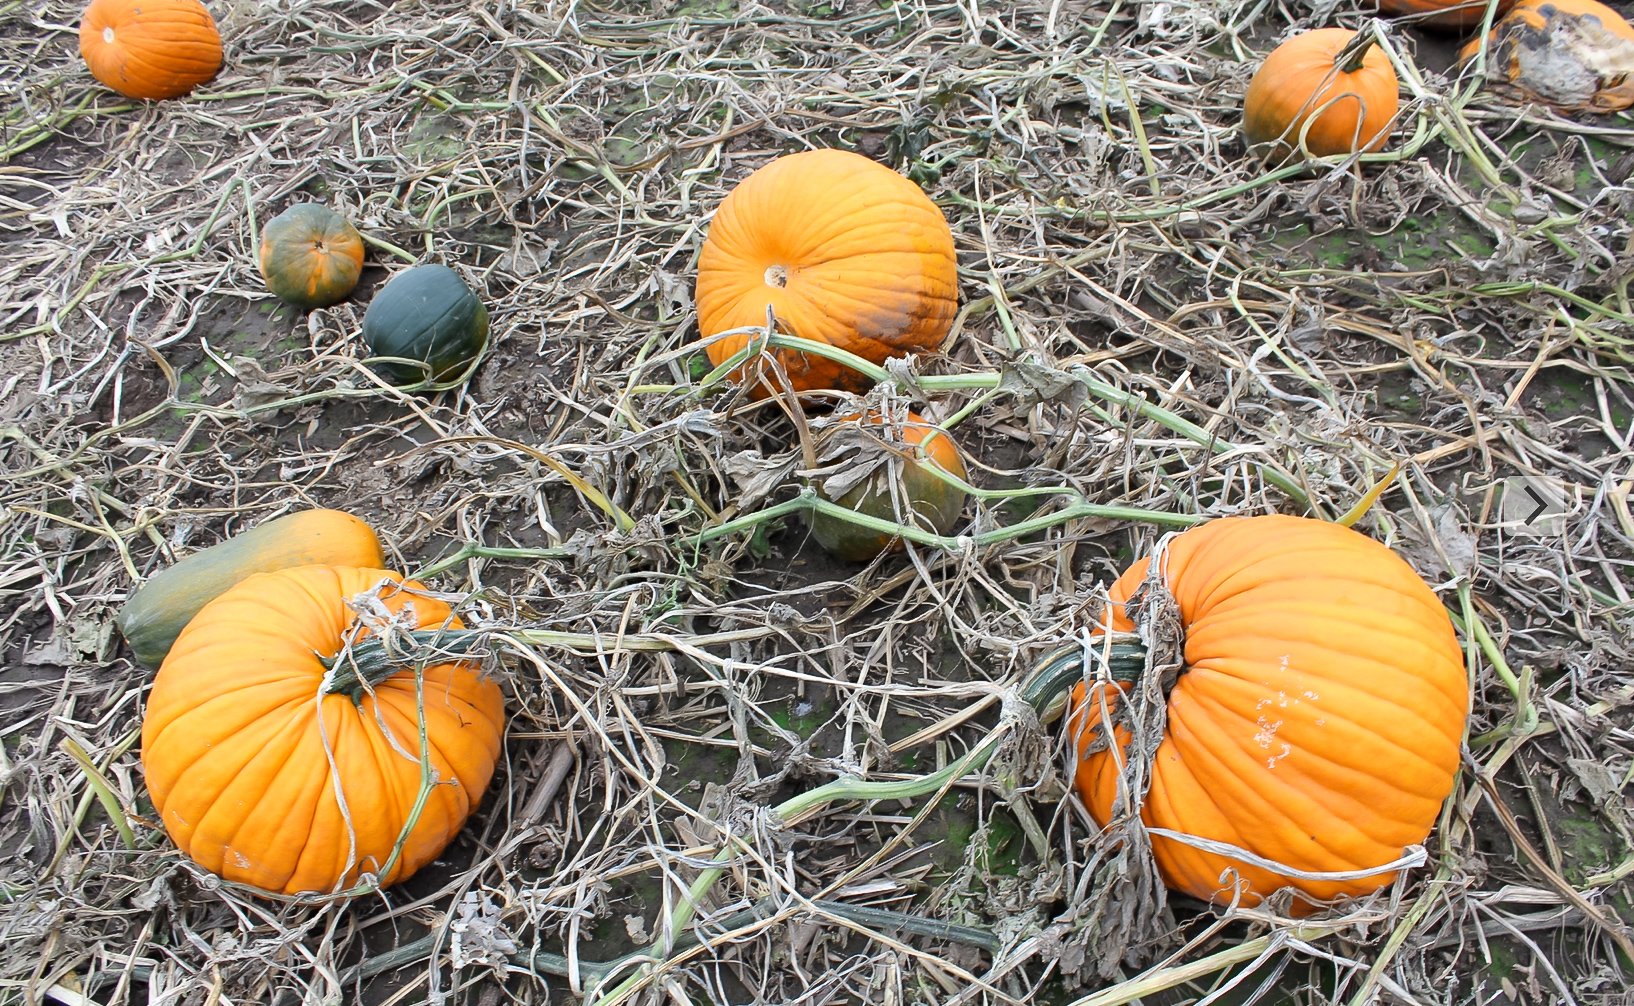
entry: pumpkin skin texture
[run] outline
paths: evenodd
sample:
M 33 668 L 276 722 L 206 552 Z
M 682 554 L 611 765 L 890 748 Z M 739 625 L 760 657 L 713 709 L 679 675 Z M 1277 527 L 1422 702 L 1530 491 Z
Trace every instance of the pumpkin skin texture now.
M 214 20 L 200 0 L 92 0 L 82 15 L 79 32 L 81 53 L 95 79 L 121 94 L 138 99 L 164 99 L 182 96 L 216 76 L 223 62 L 222 42 Z
M 378 569 L 314 565 L 255 575 L 210 602 L 185 629 L 155 678 L 142 725 L 142 764 L 150 794 L 169 836 L 186 856 L 225 879 L 276 894 L 335 893 L 384 868 L 421 790 L 419 707 L 423 706 L 433 786 L 394 866 L 377 880 L 382 888 L 407 878 L 445 849 L 482 797 L 500 753 L 504 714 L 501 690 L 471 663 L 427 665 L 418 696 L 413 669 L 398 670 L 355 703 L 348 693 L 322 694 L 326 670 L 318 657 L 336 654 L 356 617 L 345 601 L 385 583 L 377 595 L 386 609 L 417 627 L 459 626 L 444 603 L 396 587 L 400 574 Z
M 362 335 L 372 355 L 422 361 L 429 366 L 429 377 L 438 382 L 453 378 L 470 368 L 486 346 L 489 325 L 488 310 L 453 270 L 444 265 L 428 264 L 413 267 L 396 275 L 374 296 L 365 313 Z M 396 383 L 416 383 L 428 378 L 427 370 L 409 364 L 382 362 L 375 366 Z
M 380 541 L 371 526 L 351 514 L 331 509 L 317 509 L 288 514 L 265 522 L 186 557 L 155 574 L 129 596 L 116 617 L 116 625 L 129 644 L 138 665 L 158 668 L 180 633 L 202 607 L 234 585 L 255 573 L 317 563 L 379 567 L 384 563 Z
M 783 156 L 753 172 L 732 190 L 715 213 L 700 255 L 695 295 L 702 338 L 733 329 L 765 326 L 769 306 L 783 331 L 801 338 L 840 347 L 871 362 L 937 349 L 950 329 L 957 305 L 957 274 L 952 234 L 942 213 L 916 184 L 882 165 L 853 152 L 825 148 Z M 863 392 L 873 381 L 840 363 L 790 350 L 773 350 L 795 391 L 834 389 Z M 708 358 L 717 366 L 748 345 L 751 335 L 735 335 L 707 345 Z M 758 379 L 750 393 L 764 398 L 776 385 Z
M 1170 538 L 1162 569 L 1184 630 L 1184 667 L 1167 699 L 1167 726 L 1155 754 L 1141 817 L 1147 826 L 1224 842 L 1293 869 L 1314 872 L 1363 870 L 1399 859 L 1407 846 L 1424 842 L 1452 788 L 1470 701 L 1466 671 L 1450 619 L 1434 594 L 1400 556 L 1356 531 L 1314 519 L 1274 515 L 1217 519 Z M 1221 905 L 1233 901 L 1233 877 L 1246 906 L 1285 886 L 1296 889 L 1300 911 L 1314 902 L 1369 893 L 1394 881 L 1394 872 L 1341 882 L 1290 878 L 1154 834 L 1153 854 L 1166 886 Z M 1075 687 L 1069 721 L 1079 755 L 1074 786 L 1095 820 L 1105 826 L 1115 815 L 1119 762 L 1131 739 L 1126 727 L 1115 726 L 1117 751 L 1098 748 L 1104 715 L 1116 709 L 1121 691 Z M 1142 558 L 1110 588 L 1110 604 L 1097 629 L 1134 630 L 1125 605 L 1147 576 L 1150 558 Z
M 880 413 L 870 411 L 864 419 L 855 415 L 846 417 L 841 422 L 876 427 L 882 450 L 896 453 L 900 459 L 900 476 L 892 490 L 893 464 L 881 465 L 874 473 L 842 494 L 835 502 L 855 512 L 948 534 L 960 518 L 965 502 L 965 493 L 939 480 L 927 467 L 934 466 L 963 480 L 967 476 L 962 457 L 951 436 L 909 410 L 902 424 L 898 443 Z M 868 562 L 889 551 L 900 551 L 904 546 L 900 537 L 866 529 L 827 514 L 811 513 L 809 519 L 811 535 L 823 549 L 841 561 Z M 898 514 L 898 500 L 912 511 Z
M 1593 0 L 1519 0 L 1489 34 L 1487 70 L 1489 82 L 1518 94 L 1523 100 L 1537 100 L 1567 111 L 1616 112 L 1634 106 L 1634 26 L 1614 10 Z M 1477 57 L 1481 40 L 1477 35 L 1459 53 L 1460 64 L 1468 64 Z
M 1267 146 L 1269 160 L 1283 161 L 1299 150 L 1303 131 L 1305 152 L 1314 157 L 1381 150 L 1389 140 L 1398 108 L 1398 79 L 1386 55 L 1375 45 L 1369 45 L 1355 71 L 1338 66 L 1338 56 L 1356 35 L 1348 29 L 1326 28 L 1304 32 L 1285 41 L 1270 54 L 1253 77 L 1245 94 L 1243 128 L 1246 139 L 1253 147 Z
M 1479 26 L 1484 22 L 1487 6 L 1486 0 L 1379 0 L 1379 10 L 1384 13 L 1413 16 L 1413 24 L 1452 30 Z M 1496 16 L 1500 16 L 1511 7 L 1513 0 L 1498 0 Z
M 307 310 L 328 306 L 342 300 L 355 289 L 361 273 L 364 251 L 361 235 L 349 221 L 325 207 L 303 202 L 291 206 L 268 222 L 263 229 L 259 250 L 259 268 L 269 290 L 286 302 Z

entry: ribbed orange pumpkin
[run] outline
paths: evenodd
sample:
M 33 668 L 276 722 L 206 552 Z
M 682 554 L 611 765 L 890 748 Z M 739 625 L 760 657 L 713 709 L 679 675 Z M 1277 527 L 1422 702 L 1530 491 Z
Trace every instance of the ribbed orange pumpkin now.
M 695 295 L 701 335 L 707 338 L 732 329 L 765 326 L 769 306 L 782 330 L 797 337 L 838 346 L 877 365 L 888 358 L 937 349 L 949 330 L 957 305 L 957 276 L 952 234 L 941 211 L 912 181 L 859 154 L 838 150 L 814 150 L 781 157 L 749 175 L 728 195 L 715 214 L 700 255 Z M 827 388 L 862 391 L 872 382 L 838 363 L 794 351 L 775 351 L 795 391 Z M 750 335 L 733 335 L 710 344 L 706 352 L 717 366 L 747 345 Z M 754 393 L 763 396 L 772 388 L 758 381 Z
M 335 655 L 355 626 L 358 639 L 368 634 L 346 601 L 377 588 L 380 605 L 410 627 L 458 626 L 446 604 L 400 588 L 418 586 L 389 571 L 315 564 L 251 576 L 206 605 L 183 630 L 156 676 L 142 725 L 142 761 L 150 795 L 169 835 L 187 856 L 221 877 L 274 893 L 335 892 L 356 883 L 364 872 L 375 873 L 382 887 L 405 879 L 441 853 L 479 802 L 499 756 L 504 716 L 502 693 L 469 662 L 428 665 L 418 688 L 413 669 L 400 669 L 359 696 L 325 690 L 327 670 L 319 657 Z M 421 707 L 432 787 L 417 818 L 411 816 L 422 787 Z M 401 837 L 401 853 L 385 871 Z
M 1634 26 L 1614 10 L 1594 0 L 1519 0 L 1488 36 L 1488 77 L 1494 83 L 1514 89 L 1522 95 L 1567 110 L 1584 110 L 1603 113 L 1615 112 L 1634 106 Z M 1459 60 L 1465 64 L 1476 57 L 1480 42 L 1479 35 L 1462 49 Z
M 1390 136 L 1398 108 L 1398 79 L 1386 55 L 1374 44 L 1344 55 L 1357 34 L 1347 29 L 1327 28 L 1304 32 L 1285 41 L 1268 56 L 1251 81 L 1244 98 L 1244 133 L 1251 146 L 1264 145 L 1269 158 L 1279 162 L 1301 149 L 1316 157 L 1382 149 Z
M 1172 537 L 1157 562 L 1184 629 L 1184 668 L 1167 698 L 1167 728 L 1156 750 L 1141 816 L 1146 825 L 1228 844 L 1293 870 L 1322 874 L 1363 870 L 1398 860 L 1407 847 L 1424 841 L 1453 785 L 1469 703 L 1466 671 L 1448 614 L 1427 585 L 1392 550 L 1344 526 L 1305 518 L 1275 515 L 1217 519 Z M 1374 891 L 1395 879 L 1391 871 L 1344 882 L 1291 878 L 1168 838 L 1153 836 L 1154 857 L 1169 888 L 1226 904 L 1239 884 L 1247 905 L 1286 885 L 1315 901 Z M 1078 685 L 1069 721 L 1079 752 L 1075 786 L 1094 818 L 1104 825 L 1116 815 L 1119 762 L 1127 755 L 1128 729 L 1116 727 L 1117 749 L 1094 750 L 1122 692 L 1099 686 L 1090 700 Z M 1110 589 L 1111 607 L 1101 625 L 1132 632 L 1127 604 L 1146 578 L 1150 558 L 1137 561 Z
M 1448 29 L 1468 28 L 1480 25 L 1485 18 L 1488 5 L 1487 0 L 1379 0 L 1379 11 L 1390 14 L 1413 16 L 1413 23 Z M 1512 4 L 1514 0 L 1497 0 L 1497 15 L 1502 15 Z
M 223 62 L 222 44 L 215 22 L 200 0 L 93 0 L 82 14 L 79 33 L 81 53 L 96 80 L 129 97 L 144 99 L 177 98 L 216 76 Z
M 834 502 L 858 513 L 947 535 L 957 523 L 965 504 L 965 493 L 941 480 L 929 470 L 932 466 L 963 479 L 966 474 L 962 456 L 951 436 L 912 411 L 907 411 L 899 428 L 888 422 L 879 412 L 843 417 L 838 423 L 854 427 L 863 426 L 878 436 L 879 450 L 896 452 L 898 457 L 879 466 L 869 476 L 840 495 Z M 842 560 L 868 562 L 885 552 L 903 549 L 901 538 L 857 526 L 841 518 L 815 512 L 809 520 L 812 536 L 824 550 Z
M 364 252 L 361 235 L 349 221 L 324 206 L 301 202 L 289 207 L 264 225 L 260 243 L 258 265 L 270 291 L 285 301 L 308 310 L 330 305 L 342 300 L 354 290 L 360 277 Z

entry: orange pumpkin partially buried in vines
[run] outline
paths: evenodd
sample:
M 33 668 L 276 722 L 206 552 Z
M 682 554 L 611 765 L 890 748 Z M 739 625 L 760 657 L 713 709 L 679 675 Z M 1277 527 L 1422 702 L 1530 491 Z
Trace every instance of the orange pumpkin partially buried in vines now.
M 216 76 L 223 63 L 222 42 L 214 19 L 200 0 L 93 0 L 83 12 L 79 30 L 80 51 L 95 79 L 129 98 L 164 99 L 182 96 Z
M 843 458 L 847 468 L 855 469 L 878 462 L 861 480 L 847 487 L 832 502 L 861 515 L 946 535 L 955 527 L 964 509 L 966 493 L 935 475 L 935 468 L 962 480 L 967 476 L 962 455 L 950 434 L 909 410 L 894 421 L 875 409 L 862 415 L 854 414 L 840 417 L 819 436 L 818 451 L 826 462 Z M 813 539 L 828 553 L 844 561 L 868 562 L 887 552 L 903 550 L 903 539 L 886 532 L 863 527 L 842 517 L 817 511 L 807 518 Z
M 329 565 L 309 565 L 251 575 L 206 604 L 185 626 L 156 675 L 142 722 L 142 763 L 148 789 L 167 833 L 186 856 L 220 877 L 275 894 L 337 893 L 371 873 L 381 887 L 406 879 L 445 849 L 482 797 L 500 754 L 504 715 L 501 691 L 474 663 L 459 661 L 371 670 L 367 686 L 345 674 L 352 664 L 325 665 L 349 640 L 367 638 L 373 625 L 348 603 L 409 628 L 458 628 L 450 609 L 392 571 Z
M 1311 157 L 1378 151 L 1384 147 L 1393 130 L 1398 107 L 1399 81 L 1386 55 L 1367 37 L 1342 28 L 1323 28 L 1297 34 L 1274 49 L 1254 75 L 1245 94 L 1243 127 L 1248 143 L 1278 162 L 1302 152 Z
M 731 191 L 716 211 L 700 254 L 695 296 L 701 337 L 706 340 L 725 331 L 763 329 L 770 311 L 779 330 L 793 336 L 841 348 L 872 363 L 937 349 L 950 329 L 957 305 L 956 264 L 952 234 L 942 212 L 915 183 L 862 154 L 825 148 L 783 156 L 753 172 Z M 863 392 L 873 381 L 838 362 L 792 350 L 772 350 L 793 391 L 829 389 Z M 708 358 L 718 367 L 751 342 L 747 331 L 707 343 Z M 752 393 L 761 398 L 781 384 L 769 374 L 742 373 L 755 381 Z
M 1526 99 L 1540 101 L 1564 110 L 1609 113 L 1634 107 L 1634 26 L 1616 11 L 1594 0 L 1518 0 L 1487 36 L 1487 80 Z M 1464 46 L 1459 55 L 1461 65 L 1474 61 L 1482 45 L 1479 35 Z
M 1296 890 L 1296 911 L 1337 897 L 1364 895 L 1394 881 L 1397 871 L 1371 869 L 1399 862 L 1407 848 L 1424 842 L 1453 786 L 1470 700 L 1463 658 L 1448 615 L 1434 593 L 1400 556 L 1365 535 L 1337 524 L 1300 517 L 1271 515 L 1216 519 L 1171 537 L 1158 556 L 1139 559 L 1110 588 L 1110 604 L 1095 630 L 1134 631 L 1133 602 L 1157 564 L 1157 578 L 1175 604 L 1183 635 L 1183 668 L 1166 698 L 1166 727 L 1153 755 L 1139 818 L 1149 827 L 1185 837 L 1152 836 L 1152 853 L 1168 887 L 1208 901 L 1252 905 L 1285 886 Z M 1130 755 L 1131 730 L 1117 718 L 1128 700 L 1124 687 L 1111 682 L 1075 688 L 1068 723 L 1078 750 L 1075 787 L 1091 814 L 1102 826 L 1127 817 L 1135 801 L 1120 770 Z M 1359 873 L 1353 880 L 1317 879 L 1286 874 L 1186 840 L 1222 843 L 1289 870 L 1312 874 Z

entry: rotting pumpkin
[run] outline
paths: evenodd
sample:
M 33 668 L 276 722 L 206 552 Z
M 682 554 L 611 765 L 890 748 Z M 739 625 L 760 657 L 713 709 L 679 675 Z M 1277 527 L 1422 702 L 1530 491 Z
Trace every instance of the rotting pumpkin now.
M 1518 0 L 1487 36 L 1487 73 L 1489 82 L 1529 100 L 1537 100 L 1567 111 L 1617 112 L 1634 106 L 1634 26 L 1616 11 L 1594 0 Z M 1462 66 L 1473 62 L 1480 51 L 1482 40 L 1479 35 L 1465 45 L 1458 56 Z
M 349 661 L 325 662 L 387 620 L 399 628 L 460 628 L 449 607 L 392 571 L 312 564 L 249 577 L 205 606 L 181 633 L 155 678 L 142 722 L 142 764 L 149 792 L 168 835 L 188 858 L 224 879 L 274 894 L 339 893 L 371 875 L 380 888 L 406 879 L 444 850 L 482 798 L 499 756 L 504 725 L 503 699 L 498 686 L 469 661 L 434 662 L 421 668 L 384 666 L 363 682 L 348 673 Z
M 1133 612 L 1151 599 L 1149 580 L 1172 600 L 1183 635 L 1183 666 L 1165 700 L 1166 725 L 1151 760 L 1148 792 L 1132 795 L 1121 768 L 1131 752 L 1128 685 L 1109 681 L 1075 687 L 1067 722 L 1078 753 L 1074 786 L 1090 813 L 1103 827 L 1137 810 L 1152 836 L 1152 851 L 1166 886 L 1218 904 L 1254 904 L 1285 886 L 1296 890 L 1296 907 L 1374 891 L 1394 881 L 1396 871 L 1367 872 L 1399 861 L 1408 847 L 1424 842 L 1453 786 L 1470 699 L 1462 655 L 1449 617 L 1434 593 L 1403 559 L 1382 544 L 1341 525 L 1300 517 L 1272 515 L 1216 519 L 1171 537 L 1155 555 L 1137 561 L 1110 587 L 1110 604 L 1094 631 L 1134 631 Z M 1307 874 L 1362 873 L 1345 880 L 1281 874 L 1264 862 Z M 1265 862 L 1238 859 L 1221 848 L 1241 849 Z
M 853 441 L 865 439 L 874 459 L 856 459 L 854 442 L 840 452 L 854 463 L 846 467 L 868 469 L 861 479 L 843 490 L 833 502 L 855 513 L 885 521 L 914 526 L 945 535 L 956 525 L 965 504 L 965 493 L 936 476 L 932 468 L 965 479 L 964 461 L 951 435 L 908 410 L 898 423 L 891 423 L 877 410 L 843 417 L 823 432 L 823 440 L 831 442 L 838 433 Z M 826 552 L 845 561 L 864 562 L 904 547 L 901 537 L 861 526 L 840 516 L 815 511 L 807 518 L 812 537 Z
M 1274 49 L 1254 75 L 1245 94 L 1243 128 L 1247 141 L 1276 163 L 1300 153 L 1315 157 L 1382 150 L 1392 133 L 1399 104 L 1399 82 L 1389 59 L 1372 40 L 1348 29 L 1324 28 L 1296 34 Z
M 262 230 L 257 264 L 269 290 L 284 301 L 307 310 L 328 306 L 346 298 L 356 287 L 361 273 L 364 251 L 361 235 L 348 220 L 326 207 L 311 203 L 298 203 L 289 207 L 269 221 Z
M 764 328 L 769 311 L 785 334 L 842 348 L 872 363 L 938 348 L 949 331 L 957 306 L 956 259 L 951 231 L 940 209 L 912 181 L 858 153 L 824 148 L 783 156 L 753 172 L 732 190 L 715 213 L 700 254 L 695 290 L 700 334 L 706 340 L 735 329 Z M 792 350 L 772 350 L 793 391 L 831 389 L 862 392 L 872 381 L 837 362 Z M 707 356 L 717 367 L 749 345 L 753 335 L 741 332 L 706 343 Z M 750 393 L 762 398 L 780 385 L 768 374 L 756 377 Z
M 201 0 L 93 0 L 83 12 L 79 28 L 80 51 L 95 79 L 127 97 L 146 99 L 178 98 L 217 75 L 223 63 L 222 43 L 215 21 Z

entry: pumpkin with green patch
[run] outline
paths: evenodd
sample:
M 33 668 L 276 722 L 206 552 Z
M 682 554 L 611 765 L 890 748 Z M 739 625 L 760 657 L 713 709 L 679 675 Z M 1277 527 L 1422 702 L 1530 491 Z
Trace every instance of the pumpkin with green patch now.
M 280 516 L 190 555 L 155 574 L 131 594 L 116 616 L 116 625 L 132 649 L 136 663 L 152 669 L 160 666 L 180 632 L 207 603 L 252 574 L 316 563 L 377 567 L 384 563 L 380 540 L 368 524 L 351 514 L 331 509 L 316 509 Z

